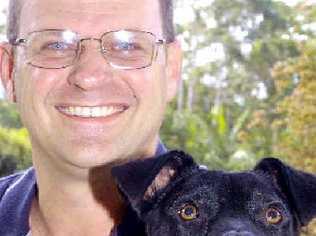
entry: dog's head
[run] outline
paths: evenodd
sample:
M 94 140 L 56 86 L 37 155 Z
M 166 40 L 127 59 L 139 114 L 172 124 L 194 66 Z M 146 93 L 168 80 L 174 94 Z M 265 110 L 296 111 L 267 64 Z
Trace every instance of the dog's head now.
M 112 168 L 112 173 L 118 184 L 119 188 L 145 224 L 148 235 L 155 236 L 168 235 L 189 236 L 276 236 L 291 236 L 298 235 L 300 227 L 307 224 L 316 214 L 316 177 L 312 175 L 294 169 L 273 158 L 263 159 L 252 171 L 235 173 L 230 173 L 219 171 L 209 171 L 199 167 L 188 154 L 177 151 L 172 151 L 159 157 L 136 161 Z

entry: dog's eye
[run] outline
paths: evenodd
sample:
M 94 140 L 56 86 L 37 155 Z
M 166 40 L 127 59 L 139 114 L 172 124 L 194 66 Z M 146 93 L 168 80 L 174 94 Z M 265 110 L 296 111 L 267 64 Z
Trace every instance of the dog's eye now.
M 283 219 L 281 212 L 278 209 L 274 208 L 268 208 L 265 214 L 267 222 L 270 224 L 279 224 Z
M 185 221 L 190 221 L 196 219 L 198 216 L 198 210 L 196 206 L 192 204 L 185 204 L 178 212 L 178 213 L 181 219 Z

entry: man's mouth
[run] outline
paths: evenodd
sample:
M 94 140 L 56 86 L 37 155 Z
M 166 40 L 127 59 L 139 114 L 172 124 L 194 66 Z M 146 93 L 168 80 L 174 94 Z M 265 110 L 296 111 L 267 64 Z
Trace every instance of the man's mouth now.
M 57 108 L 58 110 L 66 115 L 70 116 L 74 116 L 86 118 L 94 118 L 107 117 L 113 115 L 113 114 L 122 112 L 127 109 L 127 107 L 122 105 L 117 105 L 115 106 L 95 106 L 91 107 L 87 106 L 58 106 Z

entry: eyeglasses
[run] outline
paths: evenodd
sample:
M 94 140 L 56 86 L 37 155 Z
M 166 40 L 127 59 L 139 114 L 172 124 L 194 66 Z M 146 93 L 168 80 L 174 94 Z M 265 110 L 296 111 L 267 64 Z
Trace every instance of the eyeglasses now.
M 115 68 L 127 70 L 132 69 L 141 69 L 150 66 L 156 58 L 158 53 L 158 45 L 166 45 L 166 41 L 162 39 L 157 39 L 154 33 L 136 30 L 126 30 L 110 31 L 105 33 L 99 38 L 80 38 L 78 33 L 67 30 L 46 29 L 48 30 L 37 31 L 29 33 L 25 39 L 21 38 L 17 39 L 13 45 L 16 46 L 25 46 L 26 50 L 25 54 L 27 63 L 35 67 L 50 69 L 58 69 L 65 68 L 74 64 L 78 60 L 83 48 L 82 42 L 94 40 L 99 41 L 100 45 L 100 51 L 108 64 Z

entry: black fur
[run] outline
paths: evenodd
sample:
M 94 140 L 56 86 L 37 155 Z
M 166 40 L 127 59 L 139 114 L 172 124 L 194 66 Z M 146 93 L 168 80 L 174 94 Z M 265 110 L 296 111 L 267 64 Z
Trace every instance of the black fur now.
M 200 168 L 193 160 L 191 156 L 180 151 L 172 151 L 161 156 L 144 160 L 131 162 L 113 168 L 112 173 L 120 189 L 146 226 L 146 231 L 149 236 L 262 236 L 297 236 L 301 227 L 307 224 L 316 214 L 316 176 L 296 170 L 286 165 L 277 159 L 273 158 L 265 158 L 251 171 L 234 173 L 219 171 L 210 171 Z M 183 219 L 183 209 L 187 210 L 184 215 L 195 215 L 193 219 Z M 198 211 L 192 213 L 192 208 L 187 209 L 189 205 Z M 271 222 L 271 217 L 280 220 L 276 222 Z

